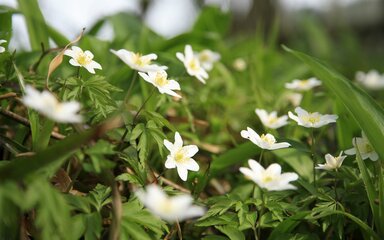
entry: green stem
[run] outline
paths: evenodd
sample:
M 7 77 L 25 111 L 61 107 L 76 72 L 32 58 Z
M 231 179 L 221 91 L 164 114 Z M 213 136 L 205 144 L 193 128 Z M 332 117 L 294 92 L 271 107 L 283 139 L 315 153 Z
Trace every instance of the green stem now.
M 127 93 L 124 99 L 124 105 L 125 107 L 128 103 L 129 98 L 131 94 L 131 92 L 133 88 L 133 86 L 136 80 L 138 75 L 137 71 L 134 71 L 133 75 L 132 80 L 130 83 L 129 87 L 127 91 Z
M 259 217 L 257 225 L 257 231 L 256 240 L 261 240 L 261 218 L 264 213 L 265 209 L 265 202 L 263 189 L 260 189 L 260 193 L 262 202 L 261 208 L 259 212 Z
M 259 156 L 258 163 L 261 163 L 264 151 L 264 149 L 262 149 Z
M 147 102 L 148 102 L 151 97 L 155 91 L 156 88 L 154 87 L 151 93 L 141 106 L 134 116 L 132 123 L 132 126 L 134 126 L 136 122 L 137 118 Z M 124 141 L 125 138 L 128 133 L 128 131 L 127 127 L 126 127 L 124 132 L 120 140 L 120 142 L 117 148 L 119 150 L 123 150 L 120 148 L 122 148 Z
M 315 188 L 316 186 L 316 164 L 315 147 L 315 143 L 316 145 L 315 141 L 314 132 L 313 128 L 311 128 L 311 156 L 313 163 L 313 183 Z
M 78 78 L 79 80 L 80 76 L 80 68 L 82 67 L 78 67 L 77 69 L 76 78 Z
M 338 181 L 337 177 L 338 178 L 337 170 L 336 168 L 334 182 L 334 186 L 335 198 L 336 202 L 339 202 L 338 201 L 339 197 L 338 199 L 337 188 L 337 179 Z M 336 205 L 336 211 L 337 209 L 337 204 Z
M 132 122 L 133 124 L 134 126 L 135 124 L 135 123 L 137 119 L 137 118 L 142 110 L 153 94 L 155 92 L 156 88 L 154 87 L 147 99 L 146 99 L 137 112 L 134 117 Z

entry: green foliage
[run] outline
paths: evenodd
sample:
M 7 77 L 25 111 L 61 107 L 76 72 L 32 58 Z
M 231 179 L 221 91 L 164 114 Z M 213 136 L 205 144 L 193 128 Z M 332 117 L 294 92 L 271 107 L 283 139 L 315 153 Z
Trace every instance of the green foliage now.
M 49 90 L 60 102 L 78 101 L 84 121 L 79 124 L 57 123 L 21 102 L 27 84 L 42 90 L 50 61 L 58 54 L 57 49 L 48 49 L 48 39 L 52 39 L 61 48 L 71 41 L 44 20 L 36 0 L 19 0 L 18 10 L 0 6 L 0 39 L 11 40 L 12 14 L 22 14 L 26 18 L 32 52 L 8 51 L 8 43 L 2 45 L 7 51 L 0 54 L 0 112 L 1 116 L 0 139 L 0 239 L 175 239 L 179 238 L 212 240 L 279 239 L 382 239 L 384 235 L 384 177 L 382 165 L 384 153 L 381 147 L 384 136 L 383 98 L 380 94 L 365 91 L 343 75 L 350 77 L 358 70 L 367 68 L 363 60 L 349 61 L 365 52 L 355 35 L 348 30 L 337 34 L 337 44 L 316 19 L 303 20 L 298 36 L 287 36 L 285 44 L 325 59 L 336 66 L 332 67 L 304 53 L 283 47 L 302 61 L 295 61 L 279 47 L 281 37 L 278 20 L 269 29 L 260 23 L 254 34 L 231 32 L 232 16 L 213 7 L 203 8 L 191 31 L 166 40 L 144 25 L 139 17 L 131 14 L 122 13 L 102 18 L 75 44 L 94 53 L 94 60 L 103 66 L 94 76 L 84 68 L 71 66 L 66 56 L 50 79 Z M 284 88 L 284 84 L 296 78 L 307 78 L 315 74 L 325 85 L 304 93 L 300 106 L 312 112 L 335 113 L 339 116 L 337 123 L 312 130 L 299 126 L 293 122 L 279 129 L 267 129 L 254 113 L 255 107 L 278 112 L 279 116 L 293 110 L 297 105 L 288 99 L 293 92 Z M 174 79 L 181 85 L 181 100 L 161 93 L 109 51 L 122 48 L 142 54 L 157 53 L 156 64 L 166 65 L 169 79 Z M 194 204 L 205 207 L 206 213 L 196 220 L 190 219 L 177 223 L 162 221 L 151 208 L 144 206 L 136 196 L 136 190 L 150 184 L 162 185 L 167 194 L 173 195 L 170 202 L 150 199 L 165 211 L 172 209 L 181 192 L 192 195 Z M 300 179 L 291 183 L 298 189 L 283 191 L 267 191 L 239 173 L 239 167 L 246 166 L 247 159 L 258 159 L 263 168 L 275 163 L 280 164 L 283 173 L 295 171 Z M 373 148 L 381 158 L 378 162 L 363 161 L 359 152 L 355 157 L 347 157 L 338 171 L 313 170 L 313 160 L 323 164 L 326 152 L 335 156 L 341 151 L 352 147 L 352 138 L 362 130 L 366 133 Z M 199 171 L 188 173 L 188 181 L 184 182 L 179 179 L 177 170 L 164 167 L 170 151 L 164 146 L 165 138 L 173 143 L 176 130 L 183 137 L 183 145 L 197 145 L 200 151 L 193 157 L 199 165 Z M 183 64 L 175 56 L 176 52 L 183 52 L 186 44 L 190 44 L 195 51 L 210 49 L 221 54 L 221 58 L 209 73 L 207 84 L 203 85 L 187 72 Z M 290 142 L 291 148 L 270 151 L 264 150 L 240 136 L 240 131 L 249 127 L 261 134 L 272 133 L 279 142 Z M 100 40 L 96 36 L 105 24 L 112 24 L 115 35 L 111 41 Z M 234 64 L 235 60 L 245 61 L 245 68 L 241 69 Z M 58 103 L 51 106 L 53 110 L 61 111 Z M 368 66 L 377 66 L 377 60 L 371 60 Z M 336 53 L 340 45 L 345 47 Z

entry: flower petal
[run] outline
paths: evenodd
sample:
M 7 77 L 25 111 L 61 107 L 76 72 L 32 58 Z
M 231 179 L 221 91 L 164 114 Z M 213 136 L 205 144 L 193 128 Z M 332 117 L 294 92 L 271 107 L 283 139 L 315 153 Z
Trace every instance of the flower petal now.
M 188 170 L 186 168 L 178 166 L 177 169 L 178 174 L 180 178 L 184 181 L 186 181 L 188 176 Z

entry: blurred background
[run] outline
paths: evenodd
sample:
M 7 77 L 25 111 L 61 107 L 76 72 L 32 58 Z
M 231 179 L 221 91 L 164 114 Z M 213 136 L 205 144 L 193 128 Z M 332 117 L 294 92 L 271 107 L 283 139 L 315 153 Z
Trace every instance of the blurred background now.
M 264 25 L 266 32 L 275 20 L 279 21 L 279 37 L 283 40 L 289 38 L 294 38 L 310 24 L 315 24 L 331 34 L 335 34 L 341 29 L 351 31 L 367 46 L 374 46 L 381 49 L 374 49 L 374 51 L 383 51 L 384 27 L 384 0 L 273 0 L 269 1 L 261 0 L 124 0 L 68 0 L 64 1 L 58 0 L 39 0 L 41 10 L 47 22 L 69 39 L 73 39 L 80 32 L 83 27 L 90 29 L 101 19 L 119 12 L 127 12 L 135 14 L 144 20 L 147 26 L 157 33 L 167 38 L 171 38 L 190 30 L 198 16 L 201 9 L 206 5 L 213 5 L 219 7 L 224 12 L 230 12 L 232 16 L 232 24 L 231 33 L 248 32 L 254 32 L 258 26 Z M 13 36 L 10 45 L 11 49 L 30 49 L 25 21 L 22 15 L 13 15 Z M 111 25 L 106 21 L 98 32 L 98 37 L 105 40 L 113 39 L 114 33 Z M 0 0 L 0 4 L 17 9 L 17 0 Z M 315 35 L 317 30 L 313 30 Z

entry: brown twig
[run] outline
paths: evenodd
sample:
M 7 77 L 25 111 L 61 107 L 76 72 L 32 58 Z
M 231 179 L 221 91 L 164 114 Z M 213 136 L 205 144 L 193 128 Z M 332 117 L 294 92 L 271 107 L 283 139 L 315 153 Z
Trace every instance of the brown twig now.
M 10 118 L 28 127 L 32 126 L 31 125 L 29 121 L 25 118 L 17 114 L 10 111 L 6 110 L 2 108 L 0 108 L 0 114 Z M 52 131 L 51 136 L 56 139 L 60 140 L 65 138 L 65 135 L 63 135 L 59 133 Z
M 13 98 L 17 96 L 17 94 L 13 92 L 11 92 L 1 95 L 0 96 L 0 100 L 9 98 Z
M 157 172 L 153 172 L 154 176 L 159 179 L 167 185 L 168 185 L 182 192 L 190 194 L 191 193 L 190 190 L 187 189 L 179 185 L 164 177 L 159 175 Z

